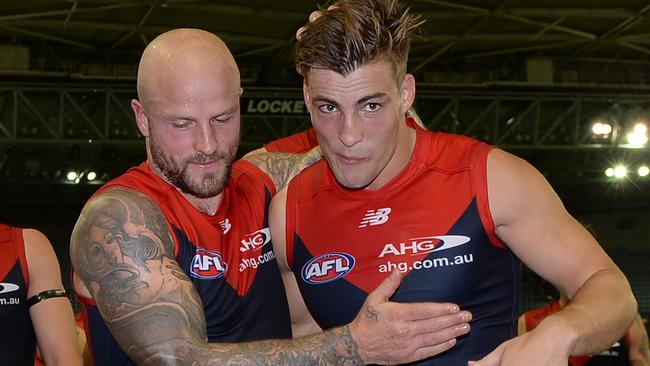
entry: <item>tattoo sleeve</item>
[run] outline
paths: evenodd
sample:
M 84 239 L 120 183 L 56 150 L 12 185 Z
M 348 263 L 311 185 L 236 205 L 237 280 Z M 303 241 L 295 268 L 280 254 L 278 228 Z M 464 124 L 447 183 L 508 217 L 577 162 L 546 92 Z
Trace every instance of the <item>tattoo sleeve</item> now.
M 650 346 L 647 332 L 645 331 L 645 327 L 639 315 L 637 315 L 637 319 L 634 321 L 637 321 L 640 328 L 641 329 L 640 340 L 638 347 L 639 356 L 643 359 L 639 361 L 638 360 L 638 364 L 644 366 L 650 366 Z
M 290 180 L 302 170 L 320 160 L 322 156 L 320 147 L 316 146 L 304 154 L 296 154 L 276 152 L 259 153 L 245 156 L 244 159 L 254 164 L 269 176 L 278 190 L 282 189 Z
M 237 344 L 207 344 L 205 319 L 201 301 L 192 283 L 175 260 L 172 234 L 159 208 L 145 196 L 130 190 L 114 189 L 105 192 L 95 198 L 84 208 L 73 231 L 71 245 L 71 255 L 76 274 L 82 280 L 94 299 L 106 324 L 120 346 L 134 362 L 143 365 L 358 365 L 364 364 L 347 326 L 303 338 L 290 340 L 274 340 Z

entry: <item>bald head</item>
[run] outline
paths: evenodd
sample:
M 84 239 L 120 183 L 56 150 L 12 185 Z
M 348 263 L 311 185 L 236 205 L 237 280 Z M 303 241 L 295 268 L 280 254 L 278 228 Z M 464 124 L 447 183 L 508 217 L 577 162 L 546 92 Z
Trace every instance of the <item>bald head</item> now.
M 145 108 L 153 103 L 165 101 L 163 94 L 178 91 L 192 93 L 196 90 L 200 90 L 203 84 L 216 82 L 225 88 L 240 90 L 240 80 L 239 71 L 232 55 L 223 41 L 214 34 L 198 29 L 176 29 L 162 34 L 157 37 L 148 45 L 144 51 L 139 64 L 137 83 L 138 98 Z

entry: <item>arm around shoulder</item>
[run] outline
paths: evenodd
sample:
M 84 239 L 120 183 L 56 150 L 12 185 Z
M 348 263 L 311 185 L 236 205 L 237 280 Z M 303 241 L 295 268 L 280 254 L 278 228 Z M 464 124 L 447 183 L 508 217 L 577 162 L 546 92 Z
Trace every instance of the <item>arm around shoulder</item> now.
M 248 161 L 256 166 L 263 172 L 268 175 L 275 185 L 276 190 L 280 190 L 287 185 L 289 181 L 301 171 L 321 159 L 322 155 L 319 145 L 302 154 L 278 152 L 268 152 L 263 148 L 257 149 L 244 156 L 242 159 Z
M 650 349 L 648 335 L 642 321 L 641 317 L 637 314 L 636 318 L 629 330 L 630 335 L 629 352 L 630 365 L 635 366 L 650 366 Z
M 364 364 L 347 326 L 308 337 L 292 340 L 274 340 L 235 344 L 207 343 L 206 324 L 201 301 L 192 283 L 175 260 L 172 234 L 160 209 L 148 198 L 132 190 L 114 189 L 104 192 L 88 203 L 81 214 L 72 235 L 71 254 L 79 289 L 87 292 L 94 299 L 107 326 L 122 349 L 138 364 L 201 365 L 227 364 L 236 365 L 335 365 L 344 362 L 350 365 Z

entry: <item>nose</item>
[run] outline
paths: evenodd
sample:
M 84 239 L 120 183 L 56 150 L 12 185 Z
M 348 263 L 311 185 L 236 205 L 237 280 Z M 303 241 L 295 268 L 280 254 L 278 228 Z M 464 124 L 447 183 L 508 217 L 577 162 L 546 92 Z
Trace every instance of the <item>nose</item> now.
M 360 142 L 363 138 L 363 130 L 361 124 L 356 120 L 354 116 L 345 116 L 342 121 L 340 126 L 339 135 L 339 139 L 341 143 L 347 147 L 351 147 Z
M 213 129 L 212 125 L 208 122 L 198 124 L 195 131 L 194 144 L 195 151 L 202 153 L 205 155 L 211 155 L 215 153 L 218 146 L 217 135 Z

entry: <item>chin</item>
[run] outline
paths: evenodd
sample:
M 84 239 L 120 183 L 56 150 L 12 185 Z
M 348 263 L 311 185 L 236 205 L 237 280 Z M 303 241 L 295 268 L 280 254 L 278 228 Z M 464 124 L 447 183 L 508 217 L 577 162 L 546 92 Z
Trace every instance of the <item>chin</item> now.
M 346 179 L 342 177 L 337 177 L 337 181 L 342 185 L 347 188 L 352 189 L 362 189 L 369 185 L 371 183 L 366 180 L 355 178 Z

